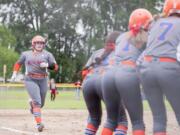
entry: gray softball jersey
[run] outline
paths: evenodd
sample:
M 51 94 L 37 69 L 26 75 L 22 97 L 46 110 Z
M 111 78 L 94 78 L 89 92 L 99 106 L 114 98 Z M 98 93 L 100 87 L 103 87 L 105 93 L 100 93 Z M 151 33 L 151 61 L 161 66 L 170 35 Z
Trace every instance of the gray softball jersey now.
M 115 53 L 116 61 L 119 62 L 117 61 L 129 60 L 136 61 L 138 57 L 141 53 L 142 52 L 141 49 L 136 48 L 135 46 L 131 44 L 128 40 L 127 32 L 126 32 L 122 34 L 117 38 L 116 42 Z
M 147 47 L 145 51 L 144 55 L 149 55 L 157 57 L 168 57 L 176 59 L 176 57 L 177 47 L 180 41 L 180 19 L 176 17 L 170 17 L 168 18 L 162 18 L 152 24 L 152 28 L 150 31 L 150 35 L 147 43 Z
M 50 52 L 43 50 L 43 51 L 39 53 L 35 53 L 31 50 L 27 51 L 26 51 L 22 53 L 18 61 L 16 61 L 20 64 L 25 64 L 26 70 L 26 74 L 31 73 L 45 74 L 47 73 L 47 69 L 46 68 L 42 68 L 40 67 L 40 63 L 45 62 L 49 64 L 49 65 L 57 63 L 56 62 L 54 57 Z

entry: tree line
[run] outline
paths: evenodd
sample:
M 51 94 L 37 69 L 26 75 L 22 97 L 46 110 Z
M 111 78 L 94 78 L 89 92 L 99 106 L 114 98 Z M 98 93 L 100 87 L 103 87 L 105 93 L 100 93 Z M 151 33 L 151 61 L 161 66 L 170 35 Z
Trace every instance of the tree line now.
M 56 78 L 56 82 L 72 82 L 80 78 L 80 71 L 87 60 L 94 50 L 98 49 L 103 47 L 104 39 L 108 32 L 115 30 L 123 31 L 127 30 L 128 19 L 130 14 L 134 9 L 139 8 L 146 8 L 154 14 L 158 12 L 162 7 L 162 0 L 0 0 L 0 19 L 1 23 L 0 28 L 0 76 L 2 76 L 2 65 L 7 63 L 8 67 L 8 76 L 10 76 L 12 68 L 12 64 L 16 61 L 21 52 L 30 48 L 31 44 L 31 40 L 34 35 L 39 34 L 43 36 L 47 39 L 46 49 L 52 53 L 55 57 L 60 67 L 59 72 L 55 74 L 51 72 L 51 76 Z

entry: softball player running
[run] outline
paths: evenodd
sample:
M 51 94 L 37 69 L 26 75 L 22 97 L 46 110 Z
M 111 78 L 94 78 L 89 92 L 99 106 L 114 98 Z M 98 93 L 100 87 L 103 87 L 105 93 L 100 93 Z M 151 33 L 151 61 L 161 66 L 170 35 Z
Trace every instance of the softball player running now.
M 143 110 L 140 92 L 140 88 L 138 76 L 136 72 L 136 63 L 135 65 L 136 60 L 141 53 L 142 52 L 142 48 L 147 38 L 147 30 L 149 23 L 152 19 L 151 13 L 145 9 L 136 9 L 131 15 L 129 21 L 129 27 L 130 31 L 124 33 L 119 36 L 116 41 L 115 56 L 115 60 L 117 65 L 104 75 L 102 80 L 103 94 L 104 99 L 107 110 L 107 115 L 108 117 L 106 123 L 103 128 L 102 135 L 112 135 L 114 129 L 117 122 L 118 111 L 117 107 L 120 100 L 122 99 L 114 98 L 118 96 L 123 99 L 123 103 L 129 114 L 132 124 L 133 131 L 133 135 L 144 135 L 145 131 L 143 119 Z M 117 89 L 113 88 L 116 87 Z
M 47 68 L 52 70 L 56 70 L 59 68 L 58 67 L 54 58 L 52 54 L 51 53 L 44 50 L 43 50 L 45 46 L 45 40 L 42 36 L 36 35 L 32 40 L 32 50 L 26 51 L 22 53 L 18 61 L 15 63 L 14 68 L 13 74 L 11 79 L 13 80 L 16 78 L 17 74 L 17 73 L 22 65 L 24 64 L 26 69 L 25 78 L 25 82 L 24 82 L 27 89 L 29 95 L 32 100 L 30 103 L 31 107 L 31 112 L 33 113 L 37 126 L 37 128 L 39 132 L 43 131 L 44 125 L 42 124 L 41 113 L 41 108 L 44 106 L 45 100 L 46 95 L 48 87 L 47 78 Z
M 164 100 L 165 95 L 167 99 L 175 112 L 176 118 L 180 126 L 180 105 L 179 107 L 180 99 L 180 66 L 176 56 L 177 51 L 177 47 L 180 41 L 180 4 L 180 0 L 166 0 L 164 6 L 163 13 L 165 17 L 159 19 L 153 23 L 149 34 L 148 39 L 147 47 L 144 53 L 144 58 L 140 66 L 140 76 L 144 90 L 152 111 L 153 117 L 153 129 L 154 135 L 166 135 L 167 120 L 166 111 Z
M 102 113 L 101 100 L 103 100 L 101 82 L 102 74 L 107 71 L 104 69 L 108 66 L 109 62 L 114 53 L 113 54 L 114 43 L 109 42 L 110 40 L 110 38 L 115 38 L 121 33 L 117 32 L 112 32 L 108 38 L 107 36 L 107 39 L 105 49 L 103 49 L 98 50 L 95 52 L 93 54 L 88 61 L 85 67 L 90 67 L 91 64 L 91 66 L 90 73 L 87 75 L 83 82 L 83 94 L 89 113 L 88 124 L 86 129 L 85 132 L 86 135 L 95 135 L 98 128 L 100 124 L 101 120 Z M 118 107 L 120 112 L 119 115 L 118 122 L 119 120 L 119 130 L 124 133 L 122 134 L 120 135 L 124 135 L 126 134 L 127 126 L 127 121 L 126 117 L 125 112 L 122 105 L 119 105 Z M 106 57 L 104 54 L 104 60 L 98 60 L 104 51 L 105 50 L 106 50 Z M 120 128 L 120 127 L 124 127 L 122 128 Z

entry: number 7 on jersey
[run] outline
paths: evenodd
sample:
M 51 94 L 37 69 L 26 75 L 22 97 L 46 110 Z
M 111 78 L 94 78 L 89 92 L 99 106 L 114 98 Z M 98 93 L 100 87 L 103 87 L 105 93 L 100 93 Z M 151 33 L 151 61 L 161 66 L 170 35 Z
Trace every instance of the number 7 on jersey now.
M 167 34 L 170 29 L 172 28 L 173 24 L 172 23 L 164 22 L 162 23 L 160 23 L 160 27 L 165 28 L 163 32 L 158 38 L 158 39 L 162 41 L 163 40 L 165 40 Z

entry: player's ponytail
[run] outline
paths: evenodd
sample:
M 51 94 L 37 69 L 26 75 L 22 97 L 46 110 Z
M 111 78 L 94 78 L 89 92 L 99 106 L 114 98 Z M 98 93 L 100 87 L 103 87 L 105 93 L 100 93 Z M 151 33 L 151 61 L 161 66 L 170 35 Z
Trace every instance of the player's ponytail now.
M 115 43 L 117 38 L 118 38 L 121 33 L 122 32 L 116 31 L 114 31 L 110 33 L 105 39 L 105 45 L 103 54 L 99 57 L 95 58 L 96 63 L 99 64 L 100 64 L 102 60 L 104 60 L 113 50 L 114 52 L 115 47 Z

